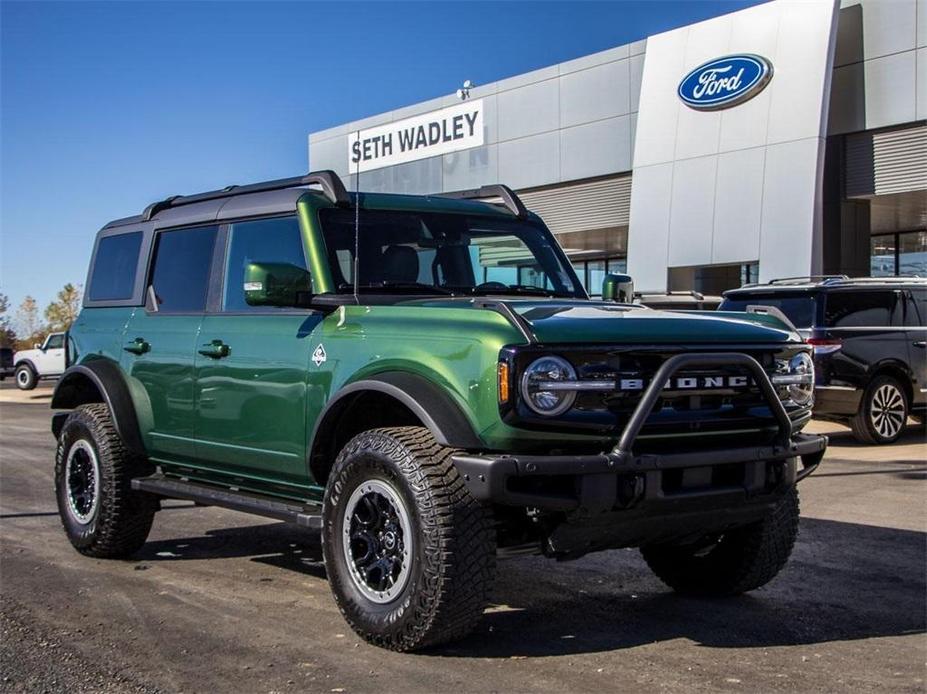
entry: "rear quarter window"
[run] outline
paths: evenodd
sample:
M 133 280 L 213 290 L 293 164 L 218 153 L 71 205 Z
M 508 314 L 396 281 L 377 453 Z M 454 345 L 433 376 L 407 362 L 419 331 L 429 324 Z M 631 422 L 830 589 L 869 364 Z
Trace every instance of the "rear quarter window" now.
M 139 252 L 142 240 L 142 231 L 107 236 L 99 240 L 87 297 L 92 301 L 114 301 L 131 299 L 135 283 Z
M 782 311 L 797 329 L 805 329 L 813 327 L 815 323 L 816 304 L 814 295 L 803 294 L 799 296 L 794 296 L 751 294 L 749 295 L 737 295 L 725 298 L 717 310 L 724 311 L 745 311 L 748 306 L 757 305 L 774 307 Z
M 895 311 L 896 295 L 892 290 L 874 291 L 865 291 L 853 290 L 828 292 L 825 301 L 825 326 L 835 328 L 870 327 L 885 327 L 902 324 L 900 320 L 893 321 Z

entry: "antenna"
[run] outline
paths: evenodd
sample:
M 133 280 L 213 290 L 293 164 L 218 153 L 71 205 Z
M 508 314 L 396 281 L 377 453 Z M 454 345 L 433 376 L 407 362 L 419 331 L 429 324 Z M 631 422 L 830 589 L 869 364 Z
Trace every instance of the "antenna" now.
M 355 238 L 353 278 L 353 289 L 355 304 L 359 305 L 359 227 L 359 189 L 360 167 L 360 156 L 358 156 L 355 177 Z M 357 142 L 360 142 L 360 129 L 357 132 Z

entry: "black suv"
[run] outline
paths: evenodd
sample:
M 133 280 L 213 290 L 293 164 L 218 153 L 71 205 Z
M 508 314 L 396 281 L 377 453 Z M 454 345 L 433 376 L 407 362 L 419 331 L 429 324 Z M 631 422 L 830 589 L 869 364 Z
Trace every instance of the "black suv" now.
M 927 404 L 927 278 L 850 278 L 841 275 L 774 280 L 768 284 L 750 285 L 726 292 L 720 311 L 767 310 L 786 316 L 813 347 L 816 377 L 814 415 L 819 418 L 849 425 L 861 442 L 882 444 L 894 442 L 903 433 L 909 414 L 923 421 Z

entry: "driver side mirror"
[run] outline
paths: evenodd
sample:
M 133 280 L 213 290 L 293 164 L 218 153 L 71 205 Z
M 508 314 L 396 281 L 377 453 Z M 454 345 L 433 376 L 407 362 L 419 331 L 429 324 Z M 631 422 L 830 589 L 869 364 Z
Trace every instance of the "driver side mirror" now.
M 243 288 L 246 302 L 249 306 L 264 306 L 305 308 L 309 306 L 312 297 L 311 276 L 307 270 L 292 264 L 282 263 L 252 262 L 245 267 Z
M 614 274 L 610 273 L 605 275 L 602 286 L 602 300 L 621 303 L 633 303 L 634 289 L 632 276 L 624 274 Z

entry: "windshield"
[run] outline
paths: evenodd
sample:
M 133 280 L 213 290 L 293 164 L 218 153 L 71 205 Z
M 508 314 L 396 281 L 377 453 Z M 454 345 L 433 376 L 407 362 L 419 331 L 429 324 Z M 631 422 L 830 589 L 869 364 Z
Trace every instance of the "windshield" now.
M 442 213 L 360 210 L 358 288 L 361 293 L 407 293 L 457 295 L 501 294 L 587 298 L 573 270 L 551 235 L 544 227 L 530 222 Z M 349 209 L 325 208 L 319 214 L 333 280 L 338 293 L 353 293 L 355 244 L 355 210 Z
M 815 304 L 815 298 L 811 295 L 793 296 L 750 294 L 724 299 L 718 310 L 725 311 L 745 311 L 747 306 L 758 305 L 775 307 L 782 311 L 795 327 L 801 329 L 809 329 L 814 326 Z

